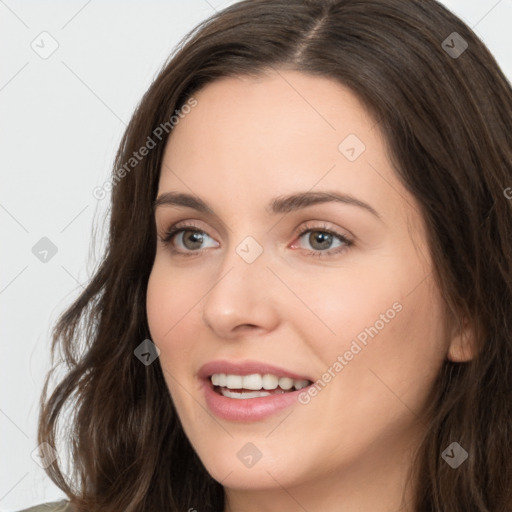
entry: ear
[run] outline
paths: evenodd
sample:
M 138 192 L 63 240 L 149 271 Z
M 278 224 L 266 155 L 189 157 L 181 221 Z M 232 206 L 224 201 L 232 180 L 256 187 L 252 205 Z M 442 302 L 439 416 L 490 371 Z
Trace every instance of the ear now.
M 464 317 L 460 323 L 454 321 L 450 343 L 446 357 L 450 361 L 459 363 L 468 362 L 474 358 L 477 353 L 476 338 L 473 326 L 470 323 L 467 317 Z

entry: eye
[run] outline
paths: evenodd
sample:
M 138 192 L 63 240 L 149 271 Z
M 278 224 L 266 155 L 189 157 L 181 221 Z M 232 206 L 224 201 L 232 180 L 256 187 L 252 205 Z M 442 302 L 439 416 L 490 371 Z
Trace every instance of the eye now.
M 201 252 L 200 246 L 204 241 L 206 237 L 211 238 L 200 228 L 190 223 L 186 225 L 176 224 L 167 230 L 161 240 L 164 245 L 170 245 L 171 249 L 173 253 L 185 256 L 191 256 L 196 255 L 198 251 Z M 177 250 L 174 248 L 173 238 L 180 240 L 185 249 Z
M 330 257 L 339 254 L 352 246 L 354 242 L 345 235 L 331 229 L 326 224 L 320 225 L 307 224 L 299 231 L 298 238 L 299 240 L 309 234 L 307 241 L 313 249 L 308 251 L 307 256 L 320 257 Z M 183 225 L 179 223 L 170 227 L 164 234 L 161 240 L 164 245 L 169 245 L 172 253 L 181 256 L 194 256 L 205 250 L 201 246 L 207 238 L 211 238 L 208 234 L 199 227 L 190 223 Z M 337 248 L 328 250 L 336 239 L 340 242 Z M 177 239 L 180 243 L 182 247 L 178 249 L 175 248 L 175 244 L 173 239 Z M 296 248 L 296 245 L 292 245 L 291 248 Z
M 306 229 L 301 231 L 298 238 L 301 239 L 307 235 L 310 235 L 305 238 L 313 249 L 307 256 L 320 257 L 318 258 L 334 256 L 345 251 L 353 245 L 353 241 L 343 234 L 331 229 L 325 225 L 326 224 L 319 226 L 305 225 Z M 334 239 L 338 239 L 340 243 L 335 249 L 325 250 L 331 248 Z

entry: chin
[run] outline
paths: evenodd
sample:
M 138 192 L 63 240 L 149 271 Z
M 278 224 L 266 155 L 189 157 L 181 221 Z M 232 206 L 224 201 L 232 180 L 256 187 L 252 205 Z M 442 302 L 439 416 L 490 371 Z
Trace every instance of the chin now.
M 278 454 L 274 451 L 261 449 L 261 457 L 256 462 L 252 461 L 252 467 L 248 458 L 244 464 L 244 455 L 251 450 L 242 451 L 239 459 L 238 452 L 249 442 L 245 439 L 237 442 L 236 438 L 231 440 L 232 450 L 214 451 L 206 457 L 201 457 L 203 464 L 211 477 L 225 487 L 236 489 L 259 490 L 272 489 L 291 486 L 298 484 L 304 476 L 289 469 L 293 467 L 298 468 L 301 460 L 294 460 L 293 453 L 288 457 L 283 453 Z M 269 452 L 275 454 L 268 456 Z

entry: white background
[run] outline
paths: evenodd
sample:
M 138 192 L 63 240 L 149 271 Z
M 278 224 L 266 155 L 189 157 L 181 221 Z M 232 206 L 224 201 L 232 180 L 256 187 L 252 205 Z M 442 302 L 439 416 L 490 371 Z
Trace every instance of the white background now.
M 208 0 L 136 1 L 39 1 L 0 0 L 0 165 L 2 184 L 0 191 L 0 219 L 3 241 L 1 252 L 0 291 L 2 357 L 0 363 L 0 511 L 10 511 L 65 497 L 30 456 L 36 445 L 36 426 L 42 382 L 50 364 L 49 355 L 50 330 L 60 313 L 76 296 L 95 268 L 104 246 L 107 225 L 105 219 L 109 196 L 99 201 L 92 196 L 92 189 L 108 181 L 118 143 L 136 105 L 179 40 L 200 21 L 233 2 Z M 512 0 L 444 0 L 444 4 L 471 26 L 487 45 L 510 80 L 512 76 Z M 48 59 L 43 59 L 30 47 L 42 31 L 47 31 L 58 43 L 58 48 Z M 48 237 L 57 248 L 57 253 L 44 264 L 32 252 L 32 247 L 43 237 Z

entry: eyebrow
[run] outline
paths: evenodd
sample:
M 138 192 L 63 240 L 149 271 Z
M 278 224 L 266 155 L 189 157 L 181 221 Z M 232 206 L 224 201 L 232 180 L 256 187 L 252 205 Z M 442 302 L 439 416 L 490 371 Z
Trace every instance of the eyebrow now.
M 309 207 L 313 205 L 331 202 L 336 202 L 356 206 L 365 209 L 380 220 L 382 220 L 377 211 L 370 205 L 350 195 L 331 191 L 319 191 L 317 192 L 302 192 L 289 195 L 276 197 L 270 201 L 266 208 L 266 212 L 273 215 L 287 213 Z M 179 206 L 191 208 L 206 214 L 216 215 L 214 211 L 203 201 L 199 198 L 190 194 L 177 192 L 164 192 L 153 203 L 153 208 L 154 212 L 159 206 Z

